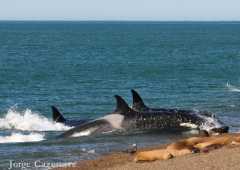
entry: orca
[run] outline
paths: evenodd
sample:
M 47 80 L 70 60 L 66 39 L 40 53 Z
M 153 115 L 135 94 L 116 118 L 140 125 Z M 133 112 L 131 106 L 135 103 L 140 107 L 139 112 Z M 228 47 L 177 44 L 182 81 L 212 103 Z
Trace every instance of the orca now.
M 215 132 L 227 131 L 228 127 L 214 117 L 208 117 L 204 115 L 193 112 L 175 112 L 163 110 L 164 111 L 138 111 L 131 109 L 121 96 L 115 95 L 117 105 L 115 111 L 114 111 L 96 119 L 83 123 L 63 133 L 58 137 L 75 137 L 86 136 L 94 134 L 101 134 L 115 132 L 115 131 L 120 132 L 125 131 L 123 132 L 131 133 L 131 131 L 140 130 L 150 130 L 179 129 L 194 128 L 200 130 L 204 130 L 208 132 L 214 131 Z
M 59 110 L 54 106 L 51 106 L 52 112 L 52 118 L 54 122 L 61 123 L 65 124 L 67 126 L 74 127 L 89 121 L 90 120 L 92 119 L 65 119 L 63 115 L 64 114 L 61 114 Z
M 199 118 L 200 117 L 201 117 L 209 121 L 206 121 L 206 123 L 211 124 L 213 123 L 212 122 L 218 122 L 217 124 L 223 124 L 223 122 L 222 122 L 216 118 L 215 114 L 212 113 L 207 111 L 188 110 L 172 108 L 173 109 L 159 108 L 151 108 L 147 106 L 146 105 L 143 100 L 139 94 L 136 90 L 132 89 L 131 91 L 132 95 L 132 109 L 138 112 L 165 112 L 181 114 L 185 114 L 185 115 L 189 114 L 189 115 L 193 114 L 197 114 Z M 220 128 L 212 129 L 213 132 L 215 130 L 216 132 L 223 133 L 228 132 L 228 128 L 229 129 L 226 125 L 224 128 Z M 186 123 L 182 123 L 182 126 L 189 126 L 193 125 L 194 126 L 193 124 Z M 207 127 L 209 126 L 211 125 L 207 125 Z M 214 123 L 213 124 L 214 125 L 215 125 Z

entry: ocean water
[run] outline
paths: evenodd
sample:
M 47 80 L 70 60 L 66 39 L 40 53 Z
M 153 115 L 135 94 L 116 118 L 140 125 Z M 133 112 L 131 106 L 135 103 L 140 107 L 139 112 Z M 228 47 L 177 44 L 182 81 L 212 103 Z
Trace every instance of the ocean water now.
M 22 21 L 16 22 L 1 22 L 0 24 L 0 169 L 6 169 L 9 165 L 9 159 L 18 162 L 22 160 L 32 163 L 37 160 L 48 162 L 73 162 L 77 160 L 94 158 L 104 153 L 126 149 L 134 143 L 141 146 L 164 143 L 174 140 L 185 134 L 177 133 L 153 132 L 131 135 L 109 135 L 68 139 L 56 139 L 57 135 L 70 128 L 63 125 L 52 122 L 50 106 L 55 105 L 62 111 L 67 118 L 96 118 L 115 109 L 115 101 L 113 95 L 118 94 L 122 96 L 131 104 L 131 96 L 130 89 L 135 89 L 139 91 L 147 105 L 154 107 L 179 108 L 206 110 L 214 112 L 223 122 L 230 126 L 231 131 L 240 131 L 240 23 L 236 22 L 26 22 Z

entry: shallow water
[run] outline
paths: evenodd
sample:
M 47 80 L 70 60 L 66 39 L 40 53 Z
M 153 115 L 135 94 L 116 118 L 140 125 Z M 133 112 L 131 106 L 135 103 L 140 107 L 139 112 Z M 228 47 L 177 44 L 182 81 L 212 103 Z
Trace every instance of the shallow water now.
M 53 162 L 71 162 L 81 159 L 90 159 L 106 152 L 125 149 L 135 143 L 139 146 L 143 146 L 168 142 L 184 135 L 179 132 L 173 133 L 158 132 L 146 133 L 140 133 L 133 135 L 112 135 L 71 139 L 54 139 L 63 131 L 69 128 L 52 122 L 50 106 L 57 105 L 66 117 L 95 118 L 113 110 L 115 106 L 113 95 L 118 94 L 122 96 L 131 104 L 131 98 L 130 89 L 134 88 L 138 90 L 148 105 L 170 108 L 183 108 L 212 111 L 231 128 L 231 131 L 238 131 L 240 127 L 240 106 L 239 102 L 240 92 L 240 23 L 232 22 L 209 22 L 205 23 L 191 22 L 60 22 L 0 22 L 0 144 L 0 165 L 5 168 L 9 165 L 9 160 L 25 160 L 31 162 L 42 160 Z

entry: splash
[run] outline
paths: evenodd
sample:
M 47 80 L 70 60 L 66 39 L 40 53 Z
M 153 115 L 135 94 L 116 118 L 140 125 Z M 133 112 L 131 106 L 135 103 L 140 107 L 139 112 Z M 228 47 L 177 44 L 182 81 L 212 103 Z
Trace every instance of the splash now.
M 204 116 L 200 114 L 199 116 L 204 120 L 205 120 L 200 126 L 199 128 L 202 130 L 211 131 L 211 129 L 218 128 L 220 128 L 224 126 L 219 120 L 213 117 L 210 117 Z
M 179 125 L 182 126 L 188 127 L 194 129 L 200 128 L 198 129 L 202 130 L 211 131 L 212 129 L 219 128 L 223 127 L 224 125 L 213 113 L 205 111 L 200 111 L 196 109 L 194 109 L 192 113 L 193 114 L 195 114 L 199 119 L 200 117 L 199 123 L 201 124 L 194 124 L 191 122 L 184 122 Z
M 227 83 L 226 86 L 229 90 L 229 91 L 236 92 L 240 92 L 240 88 L 238 88 L 234 86 L 229 83 Z
M 0 129 L 5 130 L 14 129 L 14 130 L 33 131 L 63 131 L 68 130 L 72 127 L 65 126 L 64 124 L 58 123 L 55 122 L 43 116 L 33 112 L 29 109 L 24 110 L 26 111 L 19 112 L 14 109 L 10 108 L 7 113 L 4 117 L 0 118 Z
M 31 142 L 37 142 L 45 140 L 44 135 L 45 134 L 35 133 L 26 134 L 20 133 L 12 133 L 11 135 L 7 136 L 0 136 L 0 143 L 14 143 Z

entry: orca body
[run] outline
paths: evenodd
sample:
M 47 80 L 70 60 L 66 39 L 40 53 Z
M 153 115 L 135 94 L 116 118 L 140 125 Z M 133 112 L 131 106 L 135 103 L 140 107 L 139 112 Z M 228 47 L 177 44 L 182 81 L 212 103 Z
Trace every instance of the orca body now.
M 163 110 L 153 111 L 155 110 L 147 111 L 138 111 L 131 109 L 125 101 L 120 96 L 116 95 L 115 96 L 117 104 L 117 107 L 115 111 L 97 119 L 86 122 L 78 126 L 63 133 L 60 137 L 75 137 L 91 135 L 92 134 L 107 133 L 115 131 L 124 131 L 129 133 L 136 130 L 159 130 L 179 129 L 194 128 L 200 130 L 204 130 L 209 132 L 212 131 L 225 131 L 229 128 L 225 126 L 219 120 L 213 117 L 208 117 L 204 115 L 193 112 L 178 112 L 170 110 Z
M 177 109 L 155 108 L 151 108 L 145 105 L 142 98 L 140 96 L 138 92 L 132 89 L 131 91 L 132 95 L 132 101 L 133 101 L 132 105 L 132 109 L 138 112 L 162 112 L 175 114 L 180 115 L 186 115 L 181 117 L 185 118 L 187 117 L 190 115 L 196 115 L 196 118 L 193 117 L 195 116 L 191 116 L 192 118 L 190 119 L 200 119 L 196 122 L 202 122 L 202 125 L 200 126 L 204 126 L 209 127 L 207 131 L 209 131 L 216 132 L 223 133 L 228 132 L 229 127 L 223 125 L 223 122 L 222 122 L 216 118 L 216 117 L 213 113 L 206 111 L 187 110 L 181 109 Z M 189 123 L 193 121 L 189 120 L 187 123 L 186 120 L 181 123 L 182 126 L 195 126 L 196 124 L 195 124 Z M 202 119 L 203 119 L 207 120 L 205 122 L 200 120 Z M 217 125 L 217 127 L 215 128 L 210 128 L 215 126 Z M 217 128 L 220 127 L 222 126 L 224 127 L 221 128 Z M 202 130 L 207 130 L 205 129 L 204 129 Z M 196 123 L 199 124 L 201 123 Z

